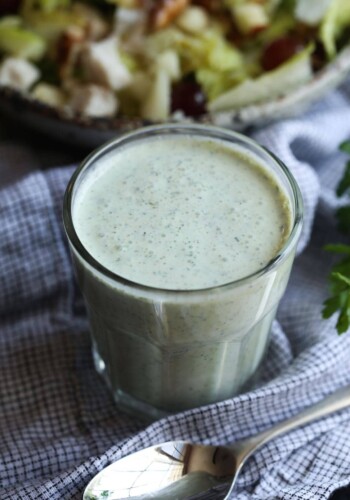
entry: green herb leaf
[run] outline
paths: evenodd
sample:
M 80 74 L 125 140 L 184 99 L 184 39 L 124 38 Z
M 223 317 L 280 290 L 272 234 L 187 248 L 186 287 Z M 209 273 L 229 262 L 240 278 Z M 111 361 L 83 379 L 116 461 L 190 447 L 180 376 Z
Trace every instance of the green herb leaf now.
M 322 311 L 322 315 L 324 319 L 328 319 L 329 318 L 340 309 L 340 301 L 338 296 L 335 296 L 328 299 L 324 302 L 324 307 Z
M 344 141 L 340 146 L 339 149 L 344 152 L 348 154 L 350 154 L 350 140 L 348 140 Z
M 329 244 L 324 247 L 324 248 L 326 251 L 331 252 L 338 254 L 345 254 L 350 256 L 350 246 L 343 244 Z
M 338 223 L 339 230 L 346 233 L 346 232 L 350 232 L 350 206 L 346 206 L 339 208 L 336 213 L 336 216 Z
M 324 303 L 322 314 L 323 318 L 328 319 L 334 314 L 339 312 L 336 327 L 339 334 L 346 332 L 350 326 L 350 245 L 342 244 L 328 244 L 324 250 L 343 256 L 343 258 L 333 266 L 332 271 L 329 277 L 330 283 L 331 295 Z M 339 229 L 345 232 L 350 232 L 350 205 L 346 205 L 338 209 L 336 213 Z M 336 192 L 337 196 L 341 196 L 346 193 L 350 194 L 350 160 L 346 164 L 343 176 L 337 187 Z M 350 156 L 350 140 L 342 142 L 339 149 Z
M 338 222 L 338 227 L 340 231 L 346 232 L 350 232 L 350 206 L 345 206 L 337 209 L 336 215 Z M 345 166 L 345 168 L 342 179 L 340 181 L 336 189 L 336 193 L 338 197 L 342 196 L 346 193 L 350 194 L 350 161 L 348 161 Z M 349 140 L 342 143 L 339 148 L 342 151 L 350 155 L 350 140 Z
M 346 302 L 342 308 L 337 322 L 337 329 L 339 334 L 345 333 L 349 328 L 350 324 L 350 294 L 349 291 L 346 298 Z
M 98 495 L 91 492 L 87 492 L 85 495 L 88 500 L 106 500 L 112 493 L 112 491 L 108 490 L 102 490 Z
M 325 301 L 322 313 L 323 318 L 327 319 L 340 310 L 340 313 L 336 325 L 338 333 L 341 334 L 347 331 L 350 325 L 350 258 L 343 262 L 343 266 L 347 273 L 347 276 L 338 272 L 332 272 L 330 276 L 332 293 L 332 296 Z
M 350 293 L 350 277 L 348 277 L 338 272 L 334 272 L 331 276 L 333 280 L 339 284 L 341 288 L 341 289 L 346 290 L 348 287 Z
M 336 192 L 337 196 L 340 197 L 350 189 L 350 161 L 348 161 L 346 165 L 344 173 L 342 178 L 337 187 Z M 350 154 L 350 149 L 349 152 Z

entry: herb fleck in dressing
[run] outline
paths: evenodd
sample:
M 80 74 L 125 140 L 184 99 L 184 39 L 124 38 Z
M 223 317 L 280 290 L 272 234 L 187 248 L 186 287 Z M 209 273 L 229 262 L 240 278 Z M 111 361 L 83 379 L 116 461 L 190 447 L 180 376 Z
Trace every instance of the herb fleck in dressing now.
M 81 186 L 74 203 L 74 224 L 80 239 L 91 255 L 111 271 L 134 282 L 157 288 L 190 290 L 217 286 L 245 277 L 264 267 L 279 252 L 290 232 L 291 224 L 290 209 L 286 197 L 276 179 L 251 157 L 217 141 L 180 137 L 164 138 L 140 142 L 136 149 L 127 146 L 117 154 L 103 158 L 99 167 Z

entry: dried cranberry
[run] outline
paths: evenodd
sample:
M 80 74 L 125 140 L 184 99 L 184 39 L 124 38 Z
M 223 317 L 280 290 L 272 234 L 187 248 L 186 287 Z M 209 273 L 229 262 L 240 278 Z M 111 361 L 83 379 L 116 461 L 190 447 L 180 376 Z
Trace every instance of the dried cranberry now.
M 17 13 L 19 9 L 21 2 L 21 0 L 0 0 L 0 16 Z
M 206 98 L 199 84 L 194 81 L 189 81 L 185 80 L 174 84 L 172 89 L 171 104 L 171 112 L 179 111 L 183 111 L 186 116 L 198 116 L 204 114 L 206 111 Z
M 286 36 L 275 40 L 268 45 L 265 49 L 262 55 L 261 62 L 262 66 L 265 71 L 269 71 L 276 68 L 301 51 L 304 47 L 302 42 L 297 38 L 290 36 Z

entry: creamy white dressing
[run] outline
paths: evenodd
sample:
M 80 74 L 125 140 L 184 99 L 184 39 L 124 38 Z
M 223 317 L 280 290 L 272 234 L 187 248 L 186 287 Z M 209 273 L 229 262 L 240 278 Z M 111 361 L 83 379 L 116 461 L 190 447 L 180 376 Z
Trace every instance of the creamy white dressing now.
M 165 413 L 187 409 L 232 397 L 240 391 L 256 372 L 266 349 L 271 324 L 288 279 L 295 251 L 296 239 L 292 241 L 277 265 L 251 279 L 229 286 L 192 291 L 230 282 L 251 274 L 265 266 L 282 248 L 291 231 L 293 194 L 274 160 L 260 160 L 253 147 L 234 145 L 219 139 L 208 139 L 194 133 L 182 134 L 172 133 L 137 139 L 92 158 L 86 170 L 82 171 L 75 184 L 72 216 L 77 234 L 87 251 L 109 270 L 130 280 L 153 288 L 140 287 L 108 276 L 94 267 L 72 246 L 72 253 L 76 268 L 76 275 L 85 299 L 90 321 L 95 366 L 109 386 L 118 405 L 128 411 L 158 419 Z
M 121 276 L 137 283 L 159 288 L 191 290 L 216 286 L 242 278 L 263 268 L 280 250 L 291 230 L 291 211 L 289 203 L 279 182 L 254 158 L 219 141 L 183 136 L 170 136 L 139 141 L 137 147 L 127 145 L 100 159 L 79 188 L 74 200 L 73 220 L 78 236 L 88 252 L 106 268 Z

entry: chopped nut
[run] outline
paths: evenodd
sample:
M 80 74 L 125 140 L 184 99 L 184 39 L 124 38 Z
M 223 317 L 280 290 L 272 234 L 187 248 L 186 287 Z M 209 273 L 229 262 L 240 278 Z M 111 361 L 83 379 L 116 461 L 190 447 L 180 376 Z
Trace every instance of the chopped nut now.
M 56 52 L 56 57 L 59 68 L 59 74 L 62 80 L 70 77 L 77 62 L 79 54 L 82 48 L 85 37 L 84 29 L 76 26 L 70 26 L 65 30 L 57 41 Z

